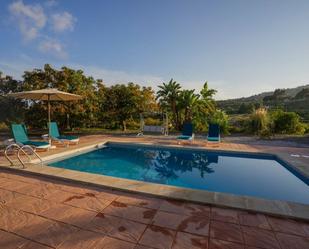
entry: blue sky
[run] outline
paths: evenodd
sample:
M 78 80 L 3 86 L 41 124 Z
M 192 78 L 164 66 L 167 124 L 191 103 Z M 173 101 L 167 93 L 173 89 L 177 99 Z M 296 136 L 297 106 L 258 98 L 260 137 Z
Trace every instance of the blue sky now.
M 132 81 L 144 85 L 154 86 L 173 78 L 187 88 L 199 89 L 207 79 L 211 87 L 218 89 L 217 99 L 245 96 L 277 88 L 286 88 L 309 83 L 309 1 L 305 0 L 224 0 L 211 1 L 201 0 L 130 0 L 93 0 L 89 1 L 75 0 L 43 0 L 39 1 L 23 0 L 0 0 L 0 28 L 1 32 L 0 51 L 0 71 L 20 79 L 23 71 L 37 67 L 41 68 L 47 62 L 58 68 L 64 65 L 83 69 L 86 74 L 102 79 L 107 85 Z

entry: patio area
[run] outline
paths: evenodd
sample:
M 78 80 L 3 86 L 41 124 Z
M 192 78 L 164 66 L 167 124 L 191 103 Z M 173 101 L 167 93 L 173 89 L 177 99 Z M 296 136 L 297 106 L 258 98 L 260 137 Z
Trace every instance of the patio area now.
M 95 187 L 76 182 L 41 176 L 35 176 L 30 173 L 12 171 L 3 167 L 0 170 L 0 248 L 32 248 L 84 248 L 133 249 L 208 249 L 235 248 L 252 249 L 256 248 L 267 249 L 302 249 L 309 248 L 309 222 L 272 216 L 257 212 L 250 212 L 239 209 L 225 208 L 209 205 L 204 205 L 181 201 L 176 201 L 139 194 L 135 194 L 102 187 Z M 286 160 L 296 165 L 304 173 L 308 172 L 308 158 L 302 157 L 291 157 L 291 154 L 309 154 L 309 148 L 294 148 L 282 146 L 270 146 L 223 142 L 218 146 L 207 146 L 208 149 L 262 152 L 275 153 Z M 60 147 L 39 154 L 43 157 L 80 148 L 105 141 L 132 142 L 137 142 L 178 146 L 174 138 L 152 137 L 148 136 L 139 138 L 124 136 L 112 136 L 94 135 L 82 137 L 79 145 L 66 148 Z M 193 146 L 205 147 L 205 141 L 197 140 Z M 1 156 L 1 165 L 8 165 L 7 161 Z
M 206 205 L 199 205 L 187 202 L 179 202 L 100 188 L 89 187 L 81 184 L 69 183 L 65 181 L 14 173 L 3 169 L 0 173 L 0 196 L 1 202 L 0 211 L 1 215 L 0 224 L 0 248 L 32 248 L 71 248 L 146 249 L 154 248 L 161 249 L 185 249 L 190 248 L 195 249 L 244 248 L 285 249 L 289 248 L 302 249 L 309 248 L 309 223 L 270 216 L 259 213 L 252 213 L 240 210 L 222 208 Z

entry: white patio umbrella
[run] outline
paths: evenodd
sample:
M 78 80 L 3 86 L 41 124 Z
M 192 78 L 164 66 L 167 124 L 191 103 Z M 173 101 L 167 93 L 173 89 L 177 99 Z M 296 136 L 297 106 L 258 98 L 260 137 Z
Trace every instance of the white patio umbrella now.
M 20 99 L 27 99 L 36 100 L 47 101 L 48 105 L 48 122 L 49 124 L 51 120 L 50 113 L 50 102 L 53 101 L 71 101 L 78 100 L 82 99 L 82 96 L 65 92 L 59 90 L 55 88 L 48 88 L 44 89 L 30 91 L 27 91 L 19 92 L 8 94 L 6 95 L 8 96 Z M 51 142 L 50 137 L 50 133 L 49 136 L 49 142 Z

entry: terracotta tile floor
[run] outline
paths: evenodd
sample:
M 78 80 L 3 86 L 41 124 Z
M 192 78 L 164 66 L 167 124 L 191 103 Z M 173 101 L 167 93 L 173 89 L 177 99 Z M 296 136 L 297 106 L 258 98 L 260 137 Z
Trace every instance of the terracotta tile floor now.
M 245 211 L 160 199 L 152 197 L 93 187 L 42 177 L 35 177 L 21 173 L 19 174 L 0 169 L 0 249 L 43 249 L 47 248 L 72 249 L 87 248 L 96 249 L 195 249 L 232 249 L 236 248 L 249 249 L 309 249 L 309 222 L 273 217 L 258 213 L 250 213 Z

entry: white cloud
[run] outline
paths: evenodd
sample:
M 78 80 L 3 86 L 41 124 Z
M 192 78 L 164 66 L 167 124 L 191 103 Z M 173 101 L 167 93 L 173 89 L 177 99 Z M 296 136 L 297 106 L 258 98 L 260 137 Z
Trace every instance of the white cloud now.
M 65 50 L 63 45 L 58 41 L 53 39 L 46 39 L 39 44 L 39 51 L 43 52 L 44 53 L 53 55 L 56 57 L 63 59 L 67 58 L 67 54 Z
M 18 0 L 9 5 L 9 10 L 12 15 L 17 21 L 20 30 L 22 34 L 24 39 L 27 41 L 35 39 L 38 35 L 39 30 L 43 28 L 46 24 L 47 18 L 42 7 L 38 4 L 30 5 L 24 4 L 22 0 Z
M 42 3 L 42 5 L 38 4 L 26 4 L 21 0 L 16 0 L 8 6 L 9 11 L 11 16 L 18 26 L 24 40 L 29 41 L 37 39 L 38 45 L 38 50 L 43 53 L 50 54 L 62 59 L 67 58 L 67 54 L 61 42 L 54 39 L 48 34 L 45 32 L 49 29 L 43 30 L 47 23 L 55 32 L 60 32 L 68 30 L 73 31 L 76 19 L 73 15 L 68 12 L 62 12 L 56 13 L 49 9 L 47 9 L 54 6 L 58 3 L 54 0 L 49 0 Z M 47 10 L 48 15 L 45 14 L 45 10 Z
M 73 15 L 67 12 L 62 12 L 64 13 L 57 13 L 52 15 L 51 17 L 52 27 L 55 32 L 62 32 L 67 30 L 72 31 L 74 28 L 74 23 L 76 22 L 76 18 L 72 16 Z

